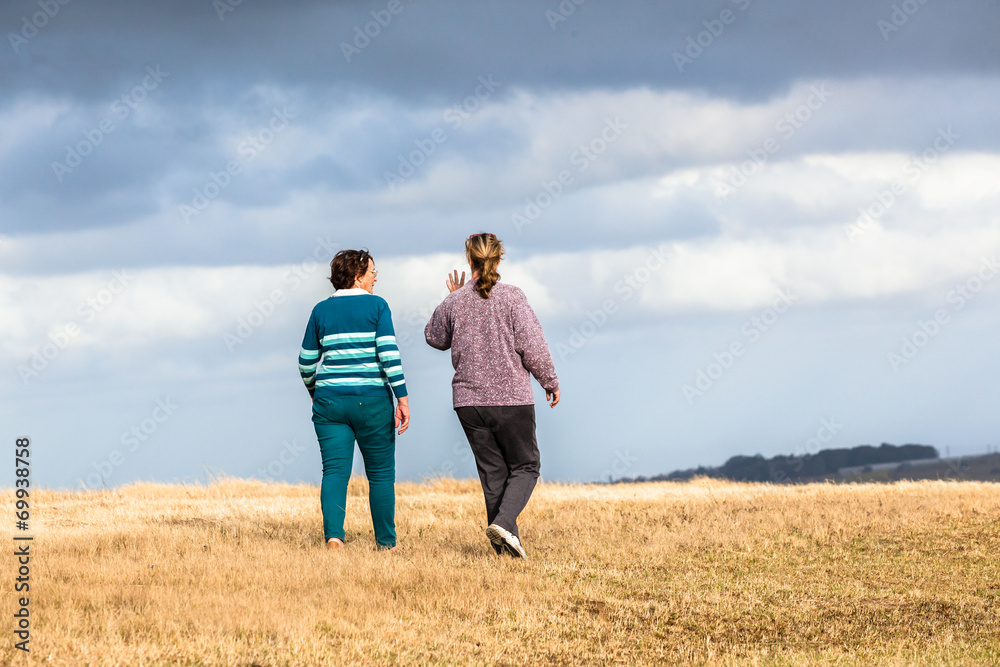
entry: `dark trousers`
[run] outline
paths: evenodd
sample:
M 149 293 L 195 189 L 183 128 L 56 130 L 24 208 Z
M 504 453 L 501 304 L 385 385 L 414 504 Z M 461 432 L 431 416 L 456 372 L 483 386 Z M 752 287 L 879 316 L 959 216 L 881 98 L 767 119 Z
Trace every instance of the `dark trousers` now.
M 473 452 L 484 493 L 488 523 L 497 525 L 518 536 L 517 518 L 528 502 L 539 476 L 540 457 L 535 434 L 535 416 L 534 405 L 492 406 L 460 407 L 455 409 Z

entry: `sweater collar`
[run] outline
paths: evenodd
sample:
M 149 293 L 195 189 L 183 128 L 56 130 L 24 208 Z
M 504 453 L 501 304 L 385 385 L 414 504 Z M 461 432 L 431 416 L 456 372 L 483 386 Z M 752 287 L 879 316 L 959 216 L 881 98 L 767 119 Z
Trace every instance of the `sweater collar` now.
M 369 294 L 367 291 L 361 288 L 349 288 L 345 289 L 336 290 L 331 296 L 338 297 L 344 296 L 365 295 Z

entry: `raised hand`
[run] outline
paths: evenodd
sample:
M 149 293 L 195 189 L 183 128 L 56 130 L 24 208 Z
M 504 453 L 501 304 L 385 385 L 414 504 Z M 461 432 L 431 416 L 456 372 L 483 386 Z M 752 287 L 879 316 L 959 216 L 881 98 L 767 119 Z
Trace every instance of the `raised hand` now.
M 459 279 L 458 270 L 455 270 L 452 274 L 447 277 L 446 286 L 451 293 L 463 286 L 465 282 L 465 272 L 463 271 Z

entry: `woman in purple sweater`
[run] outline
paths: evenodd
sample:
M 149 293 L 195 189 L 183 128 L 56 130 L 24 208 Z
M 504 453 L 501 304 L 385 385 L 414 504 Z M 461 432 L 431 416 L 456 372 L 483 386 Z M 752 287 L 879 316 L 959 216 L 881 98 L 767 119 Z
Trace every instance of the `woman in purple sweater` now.
M 560 391 L 551 355 L 538 320 L 520 288 L 499 282 L 498 265 L 503 255 L 502 243 L 494 234 L 483 233 L 470 236 L 466 243 L 466 255 L 471 271 L 471 281 L 466 285 L 464 271 L 460 279 L 457 271 L 445 281 L 450 293 L 436 309 L 425 329 L 426 343 L 440 350 L 450 349 L 455 375 L 452 383 L 454 407 L 474 454 L 483 489 L 489 525 L 486 534 L 498 554 L 504 551 L 514 557 L 527 558 L 519 537 L 517 518 L 528 502 L 539 475 L 540 461 L 535 432 L 534 400 L 530 380 L 532 374 L 544 389 L 551 408 L 559 403 Z

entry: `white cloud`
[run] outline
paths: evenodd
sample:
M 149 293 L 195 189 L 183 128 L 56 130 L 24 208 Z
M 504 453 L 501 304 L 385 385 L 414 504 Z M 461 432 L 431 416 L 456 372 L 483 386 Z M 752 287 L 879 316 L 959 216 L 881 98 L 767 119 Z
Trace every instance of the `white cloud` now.
M 858 124 L 861 135 L 872 130 L 866 118 L 887 105 L 893 113 L 918 99 L 921 83 L 860 81 L 831 81 L 834 96 L 739 189 L 724 201 L 718 198 L 718 184 L 746 159 L 746 151 L 775 136 L 782 116 L 802 104 L 821 81 L 801 82 L 779 97 L 752 104 L 684 92 L 647 90 L 533 93 L 503 90 L 457 128 L 448 128 L 448 141 L 394 194 L 385 190 L 334 192 L 326 185 L 291 189 L 282 203 L 267 207 L 243 205 L 235 200 L 213 202 L 191 227 L 183 227 L 168 191 L 159 191 L 164 210 L 121 229 L 134 236 L 145 230 L 176 242 L 190 229 L 212 242 L 249 228 L 266 240 L 276 230 L 337 220 L 336 230 L 354 233 L 372 220 L 389 221 L 371 228 L 396 255 L 379 254 L 379 290 L 390 302 L 399 321 L 413 329 L 444 296 L 444 275 L 465 264 L 461 252 L 417 254 L 398 239 L 453 234 L 452 226 L 423 226 L 426 221 L 462 215 L 474 229 L 484 220 L 508 221 L 511 213 L 561 169 L 572 169 L 575 180 L 534 225 L 516 235 L 511 227 L 495 230 L 523 255 L 510 255 L 501 268 L 504 279 L 523 288 L 540 314 L 553 319 L 578 317 L 579 310 L 616 295 L 615 286 L 639 269 L 649 256 L 645 245 L 669 243 L 672 255 L 667 265 L 653 272 L 630 307 L 647 314 L 745 310 L 769 304 L 778 288 L 791 287 L 808 303 L 878 298 L 932 290 L 975 269 L 981 255 L 1000 248 L 1000 155 L 974 150 L 957 120 L 958 142 L 914 178 L 906 169 L 912 153 L 875 149 L 843 128 Z M 135 281 L 87 326 L 74 344 L 80 347 L 151 346 L 157 341 L 219 340 L 271 290 L 286 290 L 287 301 L 266 324 L 267 335 L 300 336 L 302 313 L 329 291 L 320 272 L 293 294 L 284 280 L 291 266 L 134 267 Z M 53 328 L 83 317 L 80 304 L 106 288 L 111 271 L 93 271 L 70 275 L 0 276 L 4 355 L 20 360 L 44 341 Z M 446 105 L 406 109 L 385 100 L 357 98 L 360 106 L 294 120 L 260 164 L 282 171 L 324 155 L 343 162 L 345 141 L 370 127 L 400 121 L 413 128 L 415 140 L 441 124 Z M 50 257 L 62 239 L 77 252 L 105 252 L 115 240 L 83 235 L 19 236 L 0 245 L 1 257 Z M 617 116 L 629 126 L 586 171 L 576 168 L 570 156 Z M 895 180 L 907 186 L 882 216 L 850 242 L 844 229 Z M 51 123 L 65 108 L 23 103 L 1 116 L 22 130 Z M 263 121 L 205 112 L 219 127 L 220 144 L 231 155 L 247 130 Z M 299 98 L 271 86 L 251 91 L 258 110 Z M 906 129 L 916 154 L 935 141 L 937 125 Z M 823 137 L 837 136 L 844 149 L 808 150 Z M 973 83 L 942 84 L 962 92 Z
M 537 312 L 551 321 L 578 317 L 581 308 L 591 308 L 609 298 L 620 299 L 622 281 L 636 280 L 636 314 L 676 314 L 694 311 L 741 311 L 769 305 L 778 289 L 790 289 L 805 303 L 875 299 L 916 292 L 936 293 L 945 283 L 974 275 L 982 258 L 1000 251 L 1000 224 L 983 228 L 954 227 L 923 236 L 896 230 L 871 229 L 859 242 L 849 243 L 838 230 L 805 230 L 785 240 L 724 237 L 675 243 L 659 248 L 669 259 L 664 267 L 651 260 L 650 247 L 535 255 L 529 258 L 510 257 L 501 264 L 503 279 L 524 289 Z M 6 314 L 1 323 L 6 358 L 19 364 L 51 334 L 74 322 L 82 332 L 71 345 L 101 352 L 148 350 L 151 355 L 162 345 L 201 340 L 216 344 L 220 354 L 225 352 L 223 334 L 236 332 L 239 321 L 249 322 L 254 336 L 260 330 L 296 346 L 309 309 L 330 292 L 323 263 L 308 267 L 304 283 L 295 277 L 296 266 L 173 267 L 124 271 L 124 284 L 111 270 L 30 279 L 0 276 L 0 301 Z M 464 267 L 461 254 L 380 257 L 377 292 L 390 302 L 400 331 L 422 323 L 444 295 L 443 281 L 450 270 Z
M 68 101 L 64 100 L 22 98 L 6 109 L 0 109 L 0 127 L 4 127 L 4 132 L 0 136 L 0 158 L 19 144 L 29 141 L 37 136 L 40 131 L 51 128 L 58 119 L 65 114 L 69 113 L 72 107 Z

